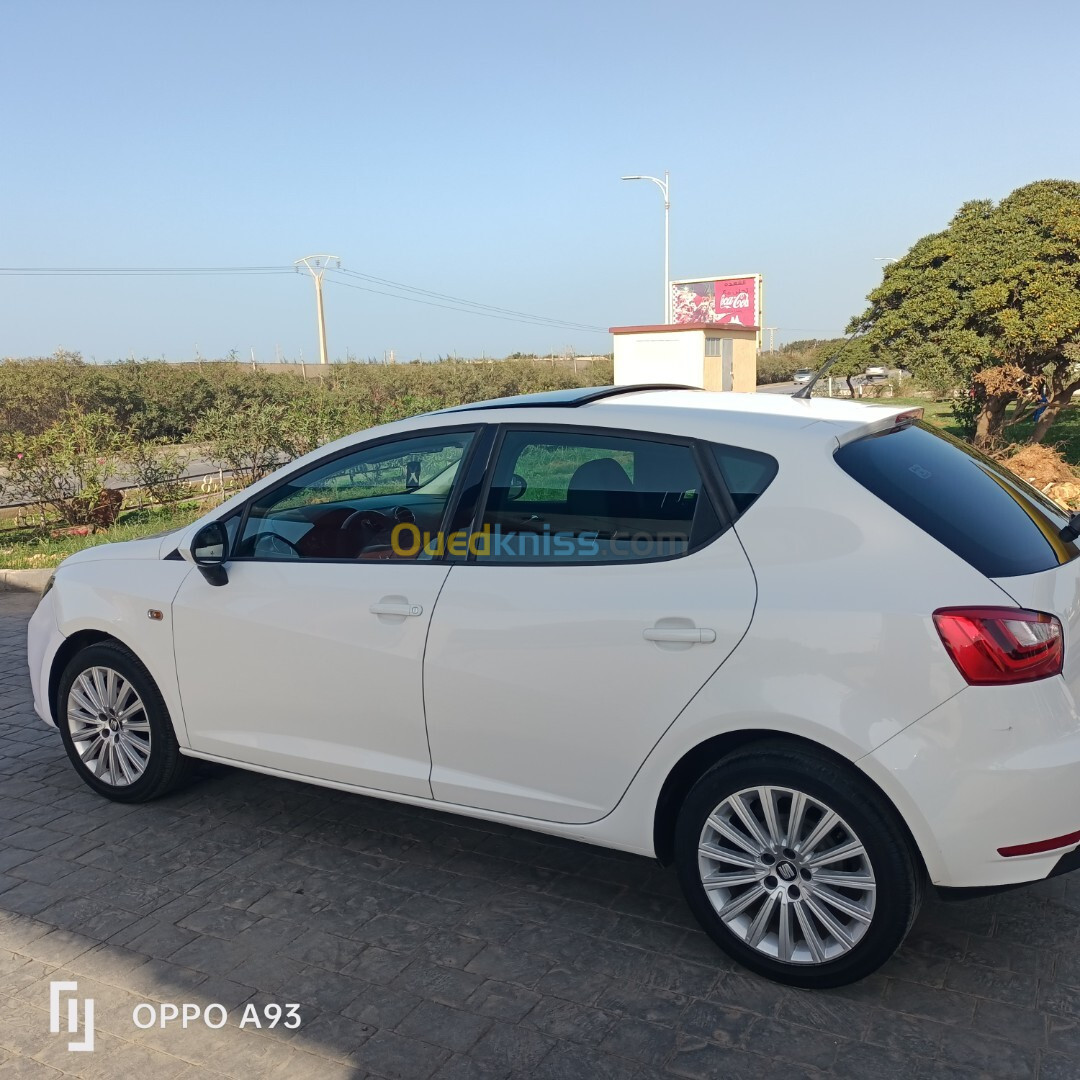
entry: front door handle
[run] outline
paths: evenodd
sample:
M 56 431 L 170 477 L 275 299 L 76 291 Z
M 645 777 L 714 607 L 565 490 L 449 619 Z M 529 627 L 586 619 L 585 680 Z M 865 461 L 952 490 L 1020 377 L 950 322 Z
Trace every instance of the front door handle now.
M 423 614 L 423 606 L 406 603 L 380 602 L 370 605 L 369 610 L 372 614 L 405 617 L 415 617 Z
M 714 630 L 706 628 L 686 627 L 654 627 L 643 630 L 643 636 L 645 640 L 656 642 L 666 642 L 690 644 L 699 643 L 713 643 L 716 639 L 716 634 Z

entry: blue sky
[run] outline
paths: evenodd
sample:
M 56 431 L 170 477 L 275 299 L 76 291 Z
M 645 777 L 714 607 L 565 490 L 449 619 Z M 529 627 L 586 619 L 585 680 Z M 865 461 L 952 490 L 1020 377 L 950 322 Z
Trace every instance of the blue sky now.
M 672 173 L 672 277 L 758 272 L 765 276 L 766 323 L 779 327 L 777 341 L 838 334 L 881 274 L 879 257 L 899 256 L 920 236 L 943 227 L 960 203 L 1049 177 L 1080 179 L 1079 6 L 1073 0 L 908 2 L 659 3 L 549 0 L 544 3 L 199 2 L 40 1 L 6 4 L 0 46 L 5 154 L 0 176 L 0 267 L 284 266 L 311 252 L 333 252 L 352 270 L 500 307 L 601 327 L 662 319 L 662 198 L 652 184 L 619 182 L 622 173 Z M 314 357 L 317 353 L 312 281 L 287 275 L 182 278 L 0 277 L 0 356 L 43 355 L 63 346 L 97 359 L 240 355 Z M 609 335 L 477 317 L 348 288 L 327 278 L 326 315 L 331 356 L 503 355 L 511 351 L 609 351 Z

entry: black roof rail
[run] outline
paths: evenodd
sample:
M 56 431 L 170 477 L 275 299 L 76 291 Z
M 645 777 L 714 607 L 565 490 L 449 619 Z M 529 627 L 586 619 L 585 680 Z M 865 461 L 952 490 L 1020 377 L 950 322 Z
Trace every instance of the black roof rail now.
M 427 415 L 435 415 L 465 411 L 507 408 L 549 407 L 575 408 L 611 397 L 638 392 L 660 390 L 701 390 L 702 388 L 684 384 L 664 383 L 645 383 L 617 386 L 574 388 L 505 397 L 438 410 Z

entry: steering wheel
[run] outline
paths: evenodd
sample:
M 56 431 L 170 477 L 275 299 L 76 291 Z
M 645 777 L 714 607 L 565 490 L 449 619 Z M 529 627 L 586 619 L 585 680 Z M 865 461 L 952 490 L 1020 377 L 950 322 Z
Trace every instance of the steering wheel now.
M 255 557 L 272 558 L 301 559 L 302 555 L 297 545 L 285 537 L 273 532 L 267 532 L 259 535 L 256 539 L 253 553 Z
M 376 533 L 392 527 L 393 523 L 388 516 L 379 511 L 366 509 L 352 512 L 341 522 L 340 531 L 347 532 L 355 528 L 362 528 L 372 533 Z
M 379 545 L 389 546 L 393 528 L 400 524 L 415 524 L 415 514 L 408 507 L 394 506 L 386 514 L 380 511 L 365 509 L 355 511 L 343 520 L 339 530 L 345 535 L 355 528 L 361 532 L 361 541 L 355 557 L 361 557 L 368 548 L 375 545 L 376 538 Z

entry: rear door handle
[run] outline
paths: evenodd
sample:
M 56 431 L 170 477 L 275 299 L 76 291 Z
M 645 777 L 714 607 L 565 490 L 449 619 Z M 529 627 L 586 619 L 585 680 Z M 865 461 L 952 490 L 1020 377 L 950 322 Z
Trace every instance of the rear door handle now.
M 405 603 L 394 603 L 380 602 L 371 605 L 368 610 L 375 615 L 387 615 L 403 617 L 413 617 L 420 616 L 423 612 L 422 606 Z
M 714 630 L 706 628 L 684 627 L 654 627 L 643 630 L 643 636 L 645 640 L 657 642 L 696 643 L 713 643 L 716 639 L 716 634 Z

